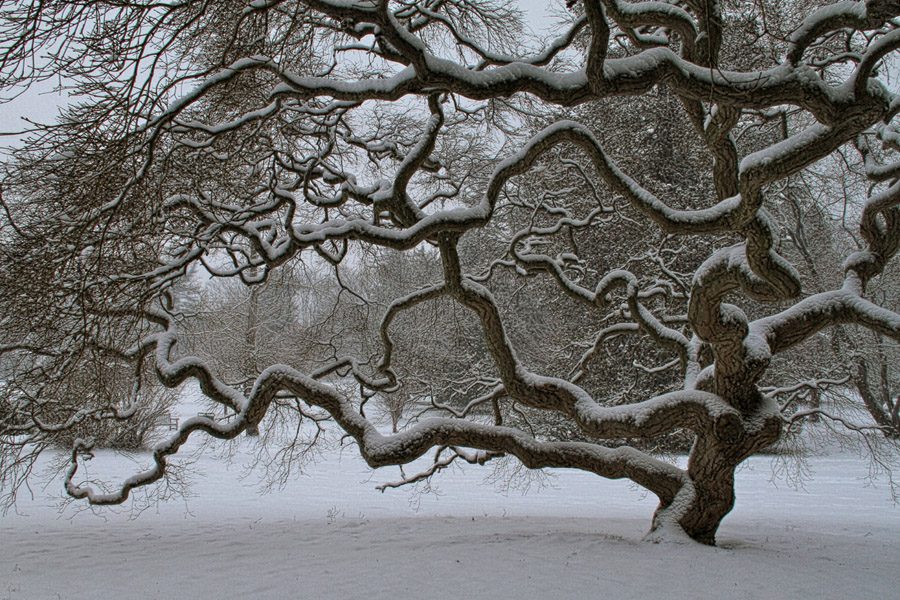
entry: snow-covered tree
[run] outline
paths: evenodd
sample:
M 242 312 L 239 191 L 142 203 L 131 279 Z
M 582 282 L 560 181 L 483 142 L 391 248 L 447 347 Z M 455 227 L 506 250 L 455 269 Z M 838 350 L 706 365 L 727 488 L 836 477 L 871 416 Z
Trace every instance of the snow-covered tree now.
M 852 422 L 821 407 L 799 411 L 769 379 L 773 360 L 831 327 L 848 324 L 900 341 L 900 316 L 867 291 L 900 249 L 900 166 L 895 121 L 900 99 L 890 88 L 890 62 L 900 47 L 900 3 L 886 0 L 776 3 L 765 0 L 574 0 L 559 9 L 556 38 L 530 35 L 514 3 L 501 0 L 269 0 L 171 3 L 62 0 L 44 3 L 3 2 L 0 14 L 0 80 L 9 98 L 36 81 L 56 81 L 73 95 L 57 124 L 36 127 L 4 166 L 0 266 L 3 365 L 16 372 L 0 427 L 4 482 L 20 481 L 24 454 L 68 423 L 35 418 L 46 403 L 69 402 L 78 414 L 130 418 L 141 395 L 113 403 L 53 394 L 94 355 L 174 388 L 194 379 L 207 398 L 236 414 L 230 420 L 191 418 L 154 450 L 155 465 L 107 494 L 77 480 L 77 468 L 88 442 L 75 441 L 66 483 L 68 493 L 96 505 L 115 504 L 166 476 L 167 461 L 194 434 L 230 439 L 292 409 L 297 420 L 328 415 L 356 444 L 370 466 L 404 465 L 435 448 L 434 468 L 402 480 L 415 481 L 456 459 L 481 464 L 508 455 L 530 468 L 567 467 L 634 481 L 659 497 L 653 535 L 680 532 L 708 544 L 734 503 L 734 470 L 745 458 L 778 441 L 786 427 L 807 416 L 832 417 L 859 436 L 881 435 L 882 423 Z M 249 326 L 256 337 L 228 369 L 184 351 L 178 337 L 200 313 L 177 293 L 197 268 L 253 288 L 298 265 L 333 278 L 331 316 L 344 326 L 323 329 L 321 343 L 274 356 L 258 351 L 270 327 Z M 860 179 L 843 185 L 843 222 L 859 240 L 832 288 L 810 289 L 787 257 L 776 213 L 787 183 L 840 153 L 860 165 Z M 380 433 L 362 407 L 369 398 L 414 390 L 433 407 L 389 434 Z M 652 440 L 685 430 L 695 438 L 686 469 L 675 466 L 621 441 Z M 623 356 L 643 374 L 638 386 L 596 358 L 602 351 Z M 387 268 L 385 255 L 417 251 L 421 260 Z M 833 210 L 832 186 L 821 186 L 821 210 Z M 380 320 L 374 336 L 365 335 L 372 317 Z

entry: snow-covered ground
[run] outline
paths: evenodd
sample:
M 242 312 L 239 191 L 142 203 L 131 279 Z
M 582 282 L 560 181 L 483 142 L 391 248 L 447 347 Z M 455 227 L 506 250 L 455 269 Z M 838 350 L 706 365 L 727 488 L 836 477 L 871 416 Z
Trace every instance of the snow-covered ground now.
M 550 487 L 502 494 L 484 480 L 486 468 L 446 471 L 437 479 L 440 495 L 424 494 L 413 504 L 408 489 L 376 491 L 375 484 L 397 478 L 397 470 L 371 474 L 351 450 L 326 456 L 279 492 L 260 496 L 254 484 L 239 477 L 253 441 L 244 440 L 232 465 L 205 455 L 199 461 L 190 499 L 155 505 L 136 518 L 123 511 L 93 514 L 78 503 L 61 512 L 49 495 L 61 491 L 59 481 L 21 501 L 17 513 L 0 518 L 0 600 L 100 597 L 151 598 L 457 598 L 712 598 L 895 598 L 900 590 L 900 509 L 892 505 L 886 483 L 868 487 L 859 479 L 868 471 L 864 460 L 841 454 L 813 459 L 814 478 L 802 492 L 771 483 L 771 458 L 757 457 L 738 473 L 738 503 L 719 531 L 720 548 L 642 542 L 656 503 L 624 482 L 609 482 L 585 473 L 556 471 Z M 106 478 L 129 475 L 135 465 L 100 454 L 89 472 Z

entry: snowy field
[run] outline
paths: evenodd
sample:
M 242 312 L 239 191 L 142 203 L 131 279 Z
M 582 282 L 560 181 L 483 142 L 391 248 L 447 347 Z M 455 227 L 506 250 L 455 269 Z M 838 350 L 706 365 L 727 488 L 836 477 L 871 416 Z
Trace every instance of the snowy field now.
M 154 506 L 135 517 L 124 510 L 94 514 L 78 504 L 61 511 L 51 496 L 62 490 L 59 481 L 21 501 L 17 513 L 0 517 L 0 599 L 151 598 L 360 598 L 499 599 L 585 598 L 885 599 L 900 597 L 900 509 L 892 505 L 886 483 L 865 486 L 866 463 L 854 456 L 837 454 L 813 459 L 814 478 L 802 492 L 772 481 L 771 458 L 756 457 L 738 474 L 738 503 L 719 531 L 720 548 L 642 542 L 656 503 L 635 488 L 579 472 L 555 472 L 550 487 L 503 494 L 483 479 L 488 469 L 473 468 L 443 472 L 436 481 L 440 493 L 412 497 L 407 489 L 377 492 L 375 484 L 397 478 L 396 469 L 371 474 L 351 450 L 326 456 L 279 492 L 260 496 L 256 485 L 239 477 L 253 441 L 244 440 L 232 465 L 206 455 L 194 466 L 205 474 L 194 478 L 191 497 Z M 129 475 L 136 465 L 103 454 L 92 462 L 90 473 L 109 477 Z

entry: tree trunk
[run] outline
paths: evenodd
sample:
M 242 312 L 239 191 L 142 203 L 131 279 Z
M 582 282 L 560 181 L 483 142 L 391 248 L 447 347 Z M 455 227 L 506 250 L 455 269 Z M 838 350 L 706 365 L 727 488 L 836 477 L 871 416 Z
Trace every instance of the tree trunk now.
M 858 392 L 864 403 L 867 409 L 877 424 L 881 427 L 883 432 L 886 437 L 895 439 L 900 437 L 900 430 L 892 418 L 892 415 L 887 412 L 869 386 L 868 375 L 868 367 L 863 357 L 857 357 L 856 362 L 856 376 L 854 379 Z
M 254 378 L 259 373 L 258 364 L 258 347 L 257 332 L 259 324 L 259 287 L 255 286 L 250 289 L 248 307 L 246 337 L 246 346 L 248 350 L 247 361 L 245 369 L 247 376 Z M 257 425 L 253 424 L 247 427 L 246 434 L 248 436 L 255 437 L 259 436 L 259 430 Z
M 666 526 L 671 514 L 677 521 L 677 526 L 692 539 L 705 545 L 715 545 L 715 536 L 721 522 L 733 507 L 735 499 L 734 486 L 734 473 L 736 465 L 728 458 L 714 438 L 707 435 L 702 435 L 697 438 L 689 459 L 688 472 L 693 490 L 686 490 L 686 495 L 679 494 L 670 506 L 660 506 L 654 516 L 653 531 L 657 531 Z
M 664 511 L 676 514 L 678 526 L 692 539 L 705 545 L 715 545 L 717 531 L 723 519 L 732 510 L 735 500 L 734 482 L 736 468 L 747 458 L 776 442 L 781 435 L 783 424 L 780 414 L 761 401 L 756 411 L 744 414 L 742 419 L 730 424 L 727 430 L 699 432 L 690 455 L 687 472 L 693 487 L 693 494 L 687 494 L 681 499 L 676 498 L 674 505 L 682 501 L 683 506 L 661 507 L 654 518 L 654 529 L 663 524 L 658 519 Z

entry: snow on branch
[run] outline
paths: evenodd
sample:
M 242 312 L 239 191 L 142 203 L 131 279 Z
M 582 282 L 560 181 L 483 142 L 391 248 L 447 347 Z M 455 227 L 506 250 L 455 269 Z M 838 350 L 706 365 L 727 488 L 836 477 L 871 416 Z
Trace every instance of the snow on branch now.
M 734 468 L 804 416 L 843 417 L 806 404 L 805 392 L 844 384 L 847 379 L 814 377 L 843 363 L 834 347 L 860 336 L 835 327 L 831 349 L 787 361 L 817 363 L 788 376 L 775 358 L 827 328 L 852 324 L 900 342 L 892 269 L 900 248 L 900 138 L 893 124 L 900 98 L 882 83 L 884 66 L 900 49 L 900 3 L 888 0 L 838 2 L 793 16 L 773 4 L 764 23 L 724 2 L 570 1 L 557 33 L 541 41 L 528 34 L 513 5 L 489 1 L 256 0 L 250 3 L 129 4 L 103 10 L 70 0 L 0 11 L 0 85 L 10 100 L 20 86 L 57 76 L 78 100 L 3 163 L 0 232 L 0 358 L 11 383 L 0 388 L 0 443 L 51 439 L 94 418 L 134 419 L 147 376 L 166 389 L 195 381 L 207 400 L 234 413 L 226 420 L 192 417 L 153 448 L 153 465 L 107 494 L 75 481 L 80 463 L 92 451 L 88 436 L 76 435 L 65 486 L 70 495 L 99 505 L 123 503 L 135 489 L 165 478 L 169 461 L 195 433 L 228 440 L 278 419 L 331 418 L 373 467 L 406 464 L 437 448 L 431 465 L 382 489 L 420 482 L 458 460 L 482 465 L 498 455 L 513 456 L 529 468 L 564 467 L 635 481 L 660 497 L 655 527 L 673 523 L 707 544 L 734 503 Z M 693 440 L 687 469 L 679 469 L 640 450 L 676 434 Z M 83 364 L 128 370 L 128 394 L 103 397 Z M 367 403 L 392 399 L 415 415 L 390 415 L 393 434 L 383 434 Z

